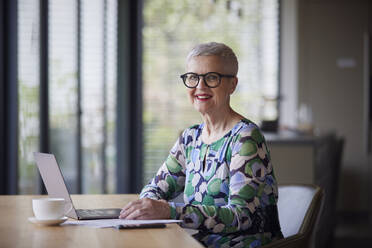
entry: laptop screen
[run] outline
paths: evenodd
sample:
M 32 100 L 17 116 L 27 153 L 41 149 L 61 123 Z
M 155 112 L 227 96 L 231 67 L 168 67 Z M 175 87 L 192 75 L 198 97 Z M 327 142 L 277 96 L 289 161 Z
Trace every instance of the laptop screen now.
M 71 199 L 62 174 L 54 155 L 50 154 L 34 152 L 34 157 L 43 181 L 47 190 L 49 197 L 58 198 L 64 198 L 68 202 L 72 203 Z M 75 211 L 73 209 L 70 213 Z

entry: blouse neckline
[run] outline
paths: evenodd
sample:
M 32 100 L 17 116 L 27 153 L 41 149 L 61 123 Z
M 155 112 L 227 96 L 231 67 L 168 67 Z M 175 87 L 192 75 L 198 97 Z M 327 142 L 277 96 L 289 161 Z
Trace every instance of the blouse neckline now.
M 202 140 L 202 136 L 201 134 L 203 129 L 205 125 L 205 123 L 204 122 L 199 125 L 200 136 L 199 136 L 201 143 L 201 145 L 213 146 L 215 144 L 219 142 L 227 137 L 231 136 L 233 134 L 238 130 L 239 130 L 243 123 L 248 123 L 249 121 L 248 119 L 244 118 L 243 118 L 234 125 L 232 129 L 230 129 L 227 133 L 217 140 L 211 143 L 206 143 Z

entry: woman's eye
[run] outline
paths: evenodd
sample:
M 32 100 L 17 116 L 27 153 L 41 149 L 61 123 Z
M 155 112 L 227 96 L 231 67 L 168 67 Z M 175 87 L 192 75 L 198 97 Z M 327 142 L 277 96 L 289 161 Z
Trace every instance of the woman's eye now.
M 215 75 L 208 75 L 206 78 L 206 80 L 211 81 L 216 81 L 217 80 L 217 76 Z
M 198 81 L 198 77 L 194 75 L 190 75 L 192 76 L 189 76 L 189 80 L 194 81 Z

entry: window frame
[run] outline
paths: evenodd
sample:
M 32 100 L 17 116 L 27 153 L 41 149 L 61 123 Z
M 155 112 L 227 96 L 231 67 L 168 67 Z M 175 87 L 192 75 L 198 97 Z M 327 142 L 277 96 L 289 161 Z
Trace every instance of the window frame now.
M 0 128 L 0 135 L 2 142 L 0 142 L 0 194 L 18 194 L 18 86 L 17 82 L 18 66 L 18 60 L 17 56 L 18 52 L 17 45 L 18 35 L 17 30 L 18 30 L 17 26 L 18 12 L 17 14 L 18 2 L 15 0 L 5 0 L 0 2 L 1 20 L 1 27 L 0 31 L 1 37 L 6 37 L 0 39 L 0 75 L 1 79 L 0 104 L 0 115 L 1 119 Z
M 143 4 L 143 0 L 136 1 L 118 1 L 118 66 L 117 74 L 118 78 L 117 91 L 117 134 L 116 138 L 117 146 L 117 163 L 116 170 L 117 182 L 116 189 L 117 193 L 139 193 L 142 188 L 143 160 L 143 141 L 142 108 L 143 104 L 142 99 L 142 33 L 143 19 L 142 14 Z

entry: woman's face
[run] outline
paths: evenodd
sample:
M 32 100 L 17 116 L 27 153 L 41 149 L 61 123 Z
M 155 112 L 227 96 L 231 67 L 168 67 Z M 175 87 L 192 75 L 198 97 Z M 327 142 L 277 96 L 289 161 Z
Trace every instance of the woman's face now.
M 194 108 L 202 114 L 212 113 L 219 110 L 223 110 L 229 107 L 230 96 L 234 91 L 236 87 L 237 83 L 237 78 L 221 77 L 221 83 L 218 87 L 214 88 L 210 88 L 204 83 L 204 79 L 205 78 L 201 77 L 198 86 L 195 88 L 188 88 L 188 96 Z M 187 72 L 191 72 L 199 74 L 204 74 L 210 72 L 217 72 L 221 74 L 232 74 L 228 66 L 224 65 L 222 60 L 217 56 L 197 56 L 190 59 L 187 65 Z

